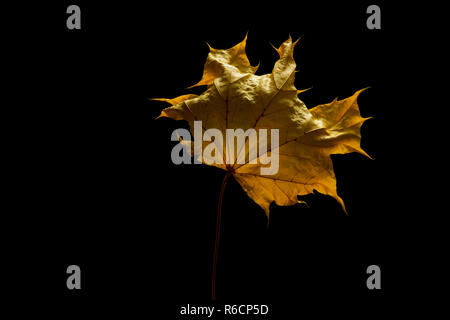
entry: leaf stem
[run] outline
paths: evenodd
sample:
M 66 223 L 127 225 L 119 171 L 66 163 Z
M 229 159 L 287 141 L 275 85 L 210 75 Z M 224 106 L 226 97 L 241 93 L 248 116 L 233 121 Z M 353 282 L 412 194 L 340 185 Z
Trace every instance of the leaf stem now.
M 216 299 L 215 291 L 216 277 L 217 266 L 218 254 L 220 235 L 221 213 L 222 203 L 224 192 L 227 182 L 231 175 L 231 171 L 227 171 L 227 172 L 222 182 L 219 198 L 218 202 L 217 213 L 216 230 L 216 234 L 213 259 L 212 282 L 212 301 L 215 301 Z

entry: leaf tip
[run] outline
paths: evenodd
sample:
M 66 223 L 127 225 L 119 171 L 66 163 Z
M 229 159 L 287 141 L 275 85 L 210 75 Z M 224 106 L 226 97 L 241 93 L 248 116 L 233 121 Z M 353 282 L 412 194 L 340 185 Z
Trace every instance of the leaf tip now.
M 198 86 L 205 85 L 206 85 L 203 80 L 203 79 L 193 85 L 190 86 L 185 88 L 187 91 L 187 89 L 191 89 Z
M 361 150 L 358 150 L 359 153 L 365 156 L 371 160 L 376 160 L 372 157 L 366 152 L 361 148 L 359 149 Z
M 288 42 L 292 42 L 292 38 L 290 34 L 288 34 L 288 39 L 287 40 Z
M 148 98 L 148 100 L 155 101 L 161 101 L 166 102 L 170 99 L 164 98 Z
M 299 204 L 304 204 L 309 210 L 310 207 L 308 203 L 306 201 L 302 200 L 297 200 L 298 205 Z
M 275 47 L 270 41 L 269 43 L 272 47 L 279 55 L 281 58 L 281 50 L 280 49 Z
M 205 42 L 208 47 L 210 52 L 214 52 L 217 50 L 211 46 L 206 40 Z
M 248 38 L 248 36 L 249 30 L 247 30 L 244 38 L 242 42 L 245 43 L 246 43 L 246 42 Z
M 338 201 L 338 202 L 341 206 L 342 209 L 347 216 L 349 215 L 346 208 L 345 204 L 342 198 L 340 197 L 334 192 L 335 193 L 331 195 Z
M 303 38 L 303 35 L 302 35 L 298 38 L 296 38 L 298 39 L 293 42 L 293 47 L 295 47 L 299 41 Z
M 300 94 L 307 91 L 311 90 L 313 87 L 309 87 L 311 88 L 297 90 L 297 94 Z
M 358 97 L 360 94 L 368 89 L 372 88 L 371 86 L 367 86 L 367 87 L 357 90 L 354 94 L 354 96 Z

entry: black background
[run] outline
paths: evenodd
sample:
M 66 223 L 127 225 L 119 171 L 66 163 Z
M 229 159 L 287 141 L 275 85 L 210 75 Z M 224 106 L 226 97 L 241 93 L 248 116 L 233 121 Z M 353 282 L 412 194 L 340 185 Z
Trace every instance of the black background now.
M 386 315 L 393 307 L 402 312 L 400 298 L 418 291 L 418 279 L 411 285 L 411 266 L 416 260 L 417 243 L 411 239 L 416 224 L 414 209 L 406 205 L 415 201 L 405 190 L 410 187 L 404 173 L 402 134 L 397 117 L 405 108 L 393 101 L 401 94 L 404 57 L 398 51 L 402 44 L 401 10 L 377 0 L 382 12 L 382 30 L 368 30 L 366 8 L 371 2 L 330 4 L 323 2 L 242 2 L 179 3 L 62 1 L 24 10 L 24 14 L 33 16 L 39 10 L 45 14 L 32 21 L 31 37 L 14 39 L 22 47 L 20 56 L 31 75 L 17 80 L 28 85 L 17 99 L 32 100 L 18 108 L 23 127 L 14 134 L 23 139 L 17 151 L 14 183 L 10 187 L 14 203 L 9 225 L 16 231 L 9 239 L 15 246 L 7 246 L 13 257 L 4 263 L 15 271 L 10 278 L 14 285 L 14 297 L 28 296 L 37 303 L 32 308 L 41 308 L 62 318 L 90 314 L 104 316 L 121 314 L 131 319 L 139 316 L 175 319 L 180 307 L 187 304 L 210 305 L 211 272 L 218 196 L 224 171 L 201 165 L 173 165 L 170 158 L 172 131 L 187 124 L 167 119 L 154 119 L 166 105 L 147 98 L 176 96 L 187 93 L 200 93 L 202 88 L 184 89 L 200 80 L 208 49 L 205 40 L 216 48 L 228 48 L 241 41 L 248 31 L 247 54 L 252 64 L 261 63 L 258 74 L 269 73 L 278 56 L 269 43 L 279 46 L 290 34 L 294 39 L 304 35 L 294 53 L 298 68 L 296 88 L 313 88 L 299 97 L 310 107 L 350 96 L 358 89 L 370 86 L 358 99 L 362 115 L 375 117 L 362 127 L 362 146 L 375 160 L 356 154 L 333 156 L 339 194 L 346 201 L 348 217 L 333 199 L 319 194 L 304 196 L 309 206 L 278 207 L 272 204 L 269 228 L 263 211 L 251 200 L 234 180 L 230 178 L 224 197 L 217 285 L 218 304 L 269 304 L 271 319 L 296 318 L 312 311 L 319 319 L 322 315 L 364 318 Z M 72 264 L 80 265 L 82 272 L 82 290 L 66 289 L 66 267 Z M 81 8 L 82 30 L 66 29 L 66 7 L 77 3 Z M 381 290 L 368 290 L 366 268 L 373 263 L 381 267 Z

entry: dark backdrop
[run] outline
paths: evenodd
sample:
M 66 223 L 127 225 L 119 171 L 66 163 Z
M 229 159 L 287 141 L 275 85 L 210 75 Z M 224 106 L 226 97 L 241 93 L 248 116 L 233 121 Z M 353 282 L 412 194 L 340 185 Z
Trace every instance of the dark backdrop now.
M 156 97 L 173 97 L 190 92 L 199 93 L 203 88 L 184 89 L 200 80 L 208 49 L 204 40 L 216 48 L 228 48 L 241 41 L 248 31 L 247 53 L 252 64 L 262 62 L 258 74 L 270 72 L 278 56 L 269 43 L 279 46 L 290 34 L 294 38 L 304 35 L 294 53 L 298 68 L 296 88 L 313 88 L 300 96 L 308 107 L 350 96 L 358 89 L 370 86 L 358 99 L 362 115 L 375 117 L 362 127 L 362 146 L 375 160 L 356 154 L 333 156 L 339 193 L 347 204 L 348 217 L 333 199 L 319 194 L 305 196 L 309 206 L 278 207 L 272 204 L 269 228 L 263 211 L 251 200 L 234 180 L 230 179 L 224 197 L 217 285 L 218 303 L 237 304 L 244 303 L 269 304 L 272 319 L 299 318 L 308 311 L 320 315 L 360 318 L 386 314 L 409 290 L 408 267 L 413 249 L 408 234 L 411 212 L 404 208 L 409 201 L 398 184 L 402 176 L 402 160 L 397 137 L 403 133 L 396 126 L 393 98 L 398 92 L 401 57 L 397 52 L 402 32 L 396 21 L 400 10 L 376 0 L 382 11 L 382 30 L 368 30 L 366 8 L 371 2 L 336 4 L 317 2 L 214 2 L 200 4 L 168 2 L 64 2 L 37 6 L 42 13 L 30 39 L 17 41 L 24 45 L 21 56 L 33 66 L 26 94 L 33 102 L 20 107 L 23 121 L 27 124 L 26 139 L 18 158 L 17 187 L 26 196 L 17 198 L 13 222 L 21 230 L 9 266 L 21 275 L 12 279 L 17 296 L 30 295 L 38 307 L 48 308 L 63 318 L 69 315 L 122 315 L 128 318 L 166 314 L 159 319 L 175 319 L 180 306 L 188 304 L 209 305 L 210 286 L 217 203 L 223 171 L 202 165 L 173 165 L 170 159 L 172 131 L 187 124 L 167 119 L 155 119 L 166 104 L 147 100 Z M 69 291 L 66 287 L 66 267 L 72 264 L 80 265 L 82 272 L 82 291 Z M 66 30 L 67 5 L 80 4 L 82 16 L 82 30 Z M 372 264 L 380 265 L 382 289 L 369 291 L 366 286 L 366 267 Z

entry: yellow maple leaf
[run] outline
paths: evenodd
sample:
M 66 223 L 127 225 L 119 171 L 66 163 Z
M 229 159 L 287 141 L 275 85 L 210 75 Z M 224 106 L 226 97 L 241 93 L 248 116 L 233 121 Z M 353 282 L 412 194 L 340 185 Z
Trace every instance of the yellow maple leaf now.
M 281 207 L 298 203 L 298 196 L 311 193 L 315 190 L 335 198 L 345 211 L 344 203 L 337 193 L 332 161 L 329 155 L 356 152 L 368 156 L 360 147 L 360 127 L 367 118 L 361 117 L 357 101 L 361 89 L 348 98 L 317 106 L 309 110 L 297 95 L 305 90 L 297 90 L 294 84 L 296 66 L 292 52 L 298 40 L 293 43 L 291 37 L 276 49 L 280 58 L 275 64 L 272 73 L 263 75 L 255 75 L 258 66 L 252 67 L 245 53 L 247 35 L 242 42 L 229 49 L 220 50 L 210 47 L 202 78 L 195 86 L 207 85 L 207 90 L 198 96 L 190 94 L 171 99 L 155 99 L 169 102 L 172 106 L 162 110 L 160 117 L 189 121 L 190 130 L 194 137 L 194 141 L 179 139 L 186 151 L 199 163 L 216 166 L 227 171 L 222 184 L 218 206 L 212 277 L 212 300 L 215 300 L 215 288 L 217 261 L 220 233 L 221 205 L 225 186 L 230 176 L 234 177 L 250 197 L 263 209 L 269 218 L 270 203 L 274 202 Z M 263 161 L 274 154 L 277 156 L 277 170 L 266 172 L 267 161 Z M 252 137 L 252 132 L 260 132 L 275 131 L 277 139 L 268 141 L 263 135 Z M 229 129 L 235 133 L 240 130 L 241 144 L 235 144 L 234 139 L 239 137 L 231 136 L 232 143 L 228 138 Z M 212 134 L 207 133 L 216 129 L 214 137 L 226 135 L 227 140 L 213 139 Z M 253 151 L 257 150 L 261 151 L 257 155 Z
M 296 64 L 292 53 L 298 40 L 293 43 L 291 37 L 276 49 L 280 58 L 275 64 L 272 73 L 263 75 L 254 75 L 258 67 L 251 66 L 245 52 L 247 35 L 244 40 L 230 49 L 215 49 L 211 47 L 205 65 L 202 79 L 194 86 L 207 85 L 207 90 L 198 96 L 190 94 L 171 99 L 155 99 L 169 102 L 172 106 L 163 110 L 160 116 L 189 122 L 191 132 L 194 134 L 194 121 L 202 121 L 202 133 L 211 128 L 216 128 L 226 135 L 226 129 L 279 129 L 279 141 L 276 150 L 279 155 L 279 171 L 272 175 L 261 175 L 261 168 L 266 165 L 252 161 L 249 152 L 252 148 L 250 139 L 245 139 L 244 148 L 239 148 L 234 144 L 232 149 L 225 143 L 202 141 L 200 153 L 213 143 L 220 147 L 220 156 L 230 161 L 214 162 L 204 156 L 199 159 L 202 163 L 216 166 L 227 171 L 226 180 L 231 174 L 252 199 L 269 215 L 269 206 L 273 202 L 282 207 L 298 203 L 298 196 L 311 193 L 315 190 L 323 194 L 329 195 L 336 199 L 345 211 L 344 201 L 337 195 L 336 180 L 330 155 L 357 152 L 368 156 L 360 147 L 360 127 L 367 118 L 361 117 L 356 97 L 364 90 L 358 91 L 348 98 L 317 106 L 309 110 L 297 95 L 305 90 L 297 90 L 294 84 Z M 192 147 L 190 141 L 184 141 L 195 157 L 199 156 Z M 272 154 L 271 142 L 267 142 L 267 155 Z

